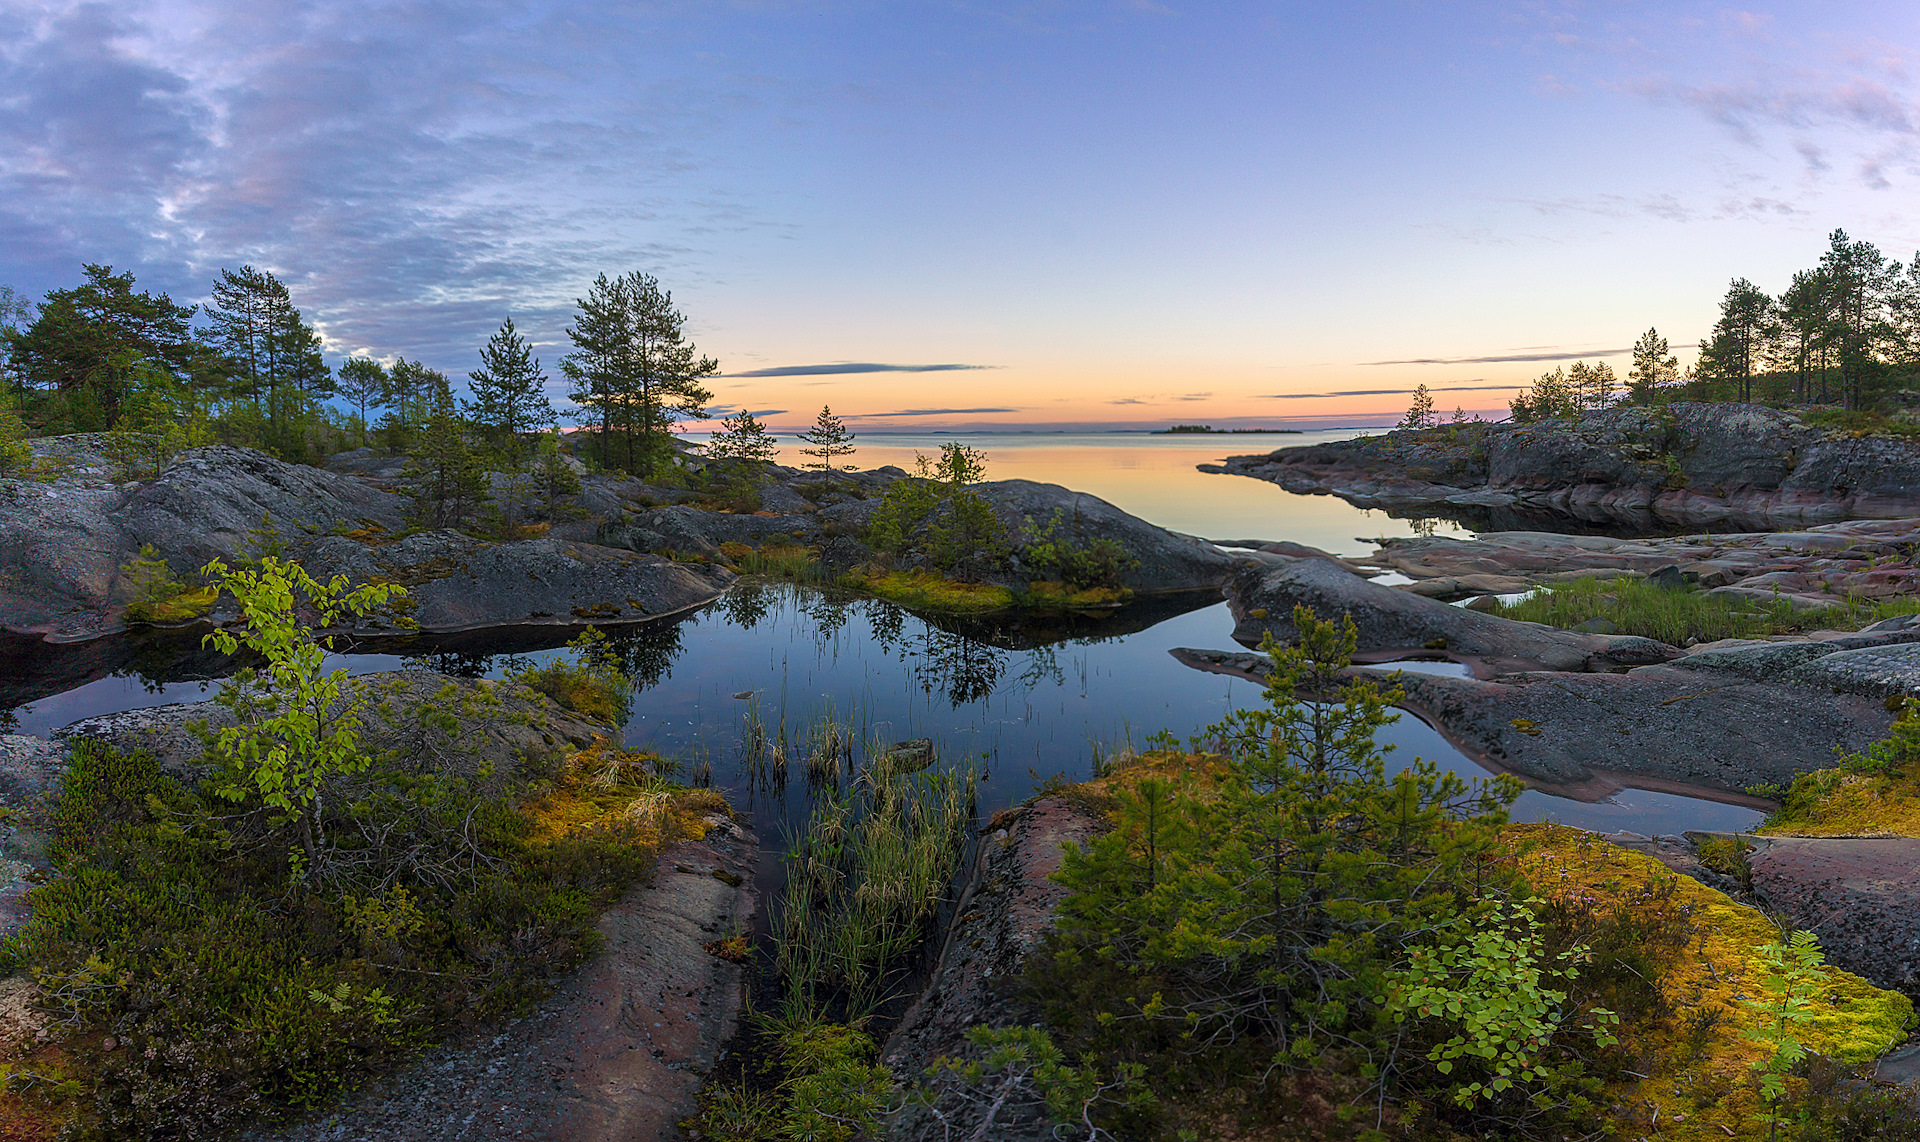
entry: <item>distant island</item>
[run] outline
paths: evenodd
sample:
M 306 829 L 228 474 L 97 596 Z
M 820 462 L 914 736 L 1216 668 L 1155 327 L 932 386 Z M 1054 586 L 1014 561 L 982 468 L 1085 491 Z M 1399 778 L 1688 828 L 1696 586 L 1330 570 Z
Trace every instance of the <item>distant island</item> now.
M 1221 429 L 1203 425 L 1175 425 L 1165 430 L 1155 430 L 1153 434 L 1301 434 L 1301 429 L 1244 428 Z

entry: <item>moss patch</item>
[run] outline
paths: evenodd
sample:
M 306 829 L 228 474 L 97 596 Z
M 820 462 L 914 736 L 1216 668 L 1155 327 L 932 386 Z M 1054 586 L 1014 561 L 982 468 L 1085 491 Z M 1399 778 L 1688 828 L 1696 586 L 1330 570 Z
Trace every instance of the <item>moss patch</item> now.
M 128 606 L 126 615 L 128 622 L 158 625 L 188 622 L 202 617 L 212 610 L 219 597 L 219 588 L 206 587 L 186 591 L 165 599 L 135 601 Z
M 1134 594 L 1130 589 L 1114 587 L 1096 587 L 1076 588 L 1066 583 L 1054 581 L 1038 581 L 1029 584 L 1028 590 L 1015 599 L 1019 606 L 1038 609 L 1082 610 L 1111 609 L 1122 605 L 1131 600 Z
M 1783 806 L 1756 831 L 1760 835 L 1820 837 L 1833 836 L 1920 837 L 1920 786 L 1912 778 L 1891 774 L 1860 773 L 1836 767 L 1798 776 L 1785 796 Z
M 1765 969 L 1755 950 L 1778 935 L 1765 915 L 1689 878 L 1675 876 L 1659 862 L 1585 832 L 1557 825 L 1509 825 L 1515 866 L 1543 898 L 1577 901 L 1595 908 L 1615 906 L 1651 885 L 1668 883 L 1694 928 L 1691 940 L 1668 965 L 1660 983 L 1680 1017 L 1667 1025 L 1644 1028 L 1631 1045 L 1643 1056 L 1638 1070 L 1649 1077 L 1622 1085 L 1616 1092 L 1622 1105 L 1657 1111 L 1662 1139 L 1753 1138 L 1759 1106 L 1749 1066 L 1766 1052 L 1742 1036 L 1759 1022 L 1739 1001 L 1742 996 L 1759 997 Z M 1913 1003 L 1901 993 L 1884 991 L 1851 974 L 1829 967 L 1826 985 L 1801 1036 L 1810 1049 L 1842 1063 L 1871 1061 L 1901 1041 L 1914 1016 Z
M 856 577 L 855 584 L 881 597 L 915 610 L 958 612 L 983 612 L 1010 608 L 1014 602 L 1014 593 L 1006 587 L 963 582 L 920 569 Z

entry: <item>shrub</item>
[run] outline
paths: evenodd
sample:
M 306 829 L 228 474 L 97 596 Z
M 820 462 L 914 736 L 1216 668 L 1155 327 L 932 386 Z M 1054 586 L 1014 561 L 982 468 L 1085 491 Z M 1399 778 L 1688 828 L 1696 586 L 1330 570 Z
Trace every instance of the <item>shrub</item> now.
M 522 670 L 509 675 L 510 679 L 543 693 L 565 708 L 612 727 L 624 725 L 631 711 L 632 686 L 618 655 L 602 631 L 589 627 L 567 645 L 573 653 L 572 658 L 557 658 L 544 666 Z
M 132 595 L 125 614 L 129 623 L 160 624 L 184 622 L 206 615 L 218 600 L 219 588 L 214 586 L 190 587 L 172 574 L 168 564 L 151 545 L 143 545 L 138 556 L 120 568 Z
M 1103 537 L 1081 540 L 1071 534 L 1061 534 L 1065 514 L 1057 511 L 1044 530 L 1036 529 L 1029 524 L 1027 542 L 1021 552 L 1022 558 L 1031 566 L 1045 574 L 1054 575 L 1071 587 L 1082 589 L 1101 588 L 1116 589 L 1122 587 L 1122 575 L 1140 565 L 1140 561 L 1115 540 Z
M 64 1086 L 27 1088 L 71 1120 L 69 1134 L 79 1139 L 214 1138 L 252 1121 L 318 1103 L 364 1076 L 390 1071 L 419 1045 L 466 1023 L 518 1009 L 597 947 L 596 913 L 649 870 L 657 836 L 620 820 L 563 835 L 537 836 L 531 819 L 503 798 L 483 796 L 465 781 L 428 773 L 368 772 L 346 780 L 321 822 L 336 856 L 322 880 L 299 876 L 299 862 L 275 839 L 274 810 L 256 795 L 235 805 L 169 780 L 145 754 L 122 754 L 82 741 L 54 805 L 52 857 L 59 877 L 31 891 L 32 918 L 0 950 L 0 970 L 29 973 L 55 1021 Z

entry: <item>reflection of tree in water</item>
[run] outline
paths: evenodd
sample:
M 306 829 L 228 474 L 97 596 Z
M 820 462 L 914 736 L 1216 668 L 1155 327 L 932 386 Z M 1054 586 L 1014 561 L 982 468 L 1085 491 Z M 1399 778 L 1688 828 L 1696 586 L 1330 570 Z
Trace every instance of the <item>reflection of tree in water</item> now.
M 904 637 L 905 610 L 894 604 L 876 599 L 869 599 L 866 606 L 866 616 L 871 628 L 874 640 L 884 649 L 890 652 L 899 647 Z
M 609 644 L 620 657 L 622 668 L 630 679 L 636 692 L 656 685 L 666 676 L 675 660 L 684 650 L 682 623 L 676 622 L 663 622 L 624 628 L 609 632 Z
M 1032 690 L 1049 681 L 1057 685 L 1064 684 L 1064 673 L 1058 662 L 1057 645 L 1045 645 L 1026 651 L 1025 662 L 1019 674 L 1019 680 L 1023 689 Z M 1071 640 L 1077 644 L 1089 644 L 1106 640 L 1096 638 Z
M 720 598 L 718 608 L 723 618 L 730 624 L 750 631 L 765 618 L 771 606 L 770 594 L 766 586 L 760 583 L 737 584 Z
M 931 694 L 943 689 L 955 707 L 978 701 L 990 696 L 1006 671 L 1008 652 L 960 635 L 928 626 L 912 660 L 916 677 L 925 692 Z
M 822 644 L 831 641 L 851 618 L 857 601 L 854 597 L 834 592 L 818 591 L 802 597 L 801 610 L 816 624 L 816 642 Z

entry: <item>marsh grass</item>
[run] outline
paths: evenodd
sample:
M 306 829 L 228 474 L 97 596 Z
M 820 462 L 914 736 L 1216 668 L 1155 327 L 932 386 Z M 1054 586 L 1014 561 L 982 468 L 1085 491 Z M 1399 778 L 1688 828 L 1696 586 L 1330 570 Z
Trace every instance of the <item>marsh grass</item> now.
M 1503 603 L 1493 612 L 1501 617 L 1568 629 L 1595 618 L 1611 622 L 1620 633 L 1644 636 L 1679 647 L 1690 639 L 1704 643 L 1730 638 L 1752 638 L 1817 629 L 1855 629 L 1889 617 L 1920 612 L 1920 598 L 1865 600 L 1836 596 L 1833 608 L 1797 611 L 1786 599 L 1760 603 L 1690 590 L 1671 590 L 1637 579 L 1581 579 L 1532 594 L 1514 603 Z
M 756 549 L 746 545 L 728 543 L 721 548 L 723 553 L 742 575 L 757 575 L 804 583 L 824 583 L 828 577 L 812 549 L 801 545 L 770 543 Z
M 774 965 L 781 986 L 783 1018 L 801 1020 L 830 1014 L 851 1023 L 861 1023 L 897 996 L 960 865 L 977 797 L 977 772 L 970 767 L 910 774 L 906 768 L 919 764 L 888 748 L 881 736 L 860 734 L 828 717 L 809 727 L 809 775 L 819 789 L 805 831 L 790 842 L 787 882 L 773 915 Z M 849 775 L 843 786 L 836 775 L 843 764 Z

